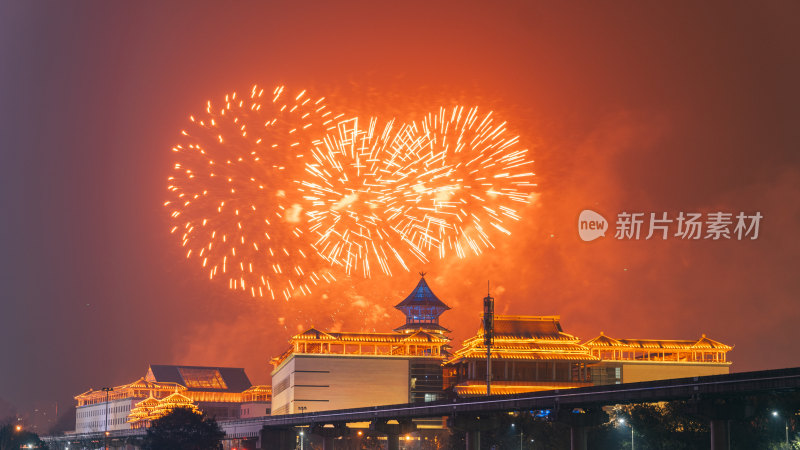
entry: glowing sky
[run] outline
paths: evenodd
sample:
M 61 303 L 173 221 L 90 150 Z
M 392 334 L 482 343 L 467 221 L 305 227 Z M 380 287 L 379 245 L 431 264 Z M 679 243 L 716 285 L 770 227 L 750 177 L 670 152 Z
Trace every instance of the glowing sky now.
M 121 384 L 143 375 L 148 363 L 244 366 L 254 382 L 269 382 L 268 359 L 284 351 L 288 335 L 309 324 L 328 329 L 386 331 L 402 323 L 402 315 L 392 308 L 417 284 L 416 270 L 424 270 L 433 291 L 453 309 L 441 317 L 457 342 L 476 331 L 486 279 L 492 280 L 498 313 L 561 314 L 564 330 L 588 340 L 601 332 L 620 338 L 698 339 L 701 333 L 736 347 L 729 355 L 735 371 L 798 366 L 800 172 L 798 142 L 800 4 L 786 1 L 763 4 L 698 3 L 534 4 L 530 2 L 277 3 L 243 2 L 219 6 L 172 2 L 3 2 L 0 11 L 0 339 L 4 344 L 0 398 L 19 406 L 58 399 L 63 404 L 90 387 Z M 165 184 L 174 157 L 170 151 L 189 116 L 209 98 L 256 84 L 308 87 L 344 113 L 367 111 L 408 122 L 442 105 L 471 104 L 496 111 L 522 139 L 536 160 L 537 196 L 495 250 L 478 257 L 444 259 L 389 278 L 377 272 L 371 280 L 346 277 L 306 299 L 293 303 L 256 301 L 209 280 L 186 257 L 169 230 Z M 579 241 L 576 224 L 579 212 L 587 207 L 612 217 L 620 211 L 665 212 L 760 211 L 764 217 L 757 241 Z

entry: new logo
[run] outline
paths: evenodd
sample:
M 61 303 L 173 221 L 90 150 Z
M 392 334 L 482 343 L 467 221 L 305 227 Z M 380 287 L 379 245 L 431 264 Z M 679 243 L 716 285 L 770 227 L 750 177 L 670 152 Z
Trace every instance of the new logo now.
M 592 241 L 600 237 L 604 236 L 608 228 L 608 222 L 603 216 L 598 213 L 591 210 L 582 210 L 579 216 L 578 226 L 580 238 L 584 241 Z

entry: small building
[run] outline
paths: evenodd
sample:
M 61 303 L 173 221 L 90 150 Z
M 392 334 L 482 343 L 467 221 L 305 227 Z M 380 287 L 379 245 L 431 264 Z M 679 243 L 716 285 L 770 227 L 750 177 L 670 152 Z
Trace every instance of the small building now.
M 243 404 L 255 404 L 251 408 L 254 414 L 265 410 L 268 415 L 271 391 L 269 386 L 253 386 L 242 368 L 159 365 L 150 365 L 145 376 L 131 383 L 115 387 L 107 392 L 101 389 L 91 389 L 75 397 L 77 402 L 76 413 L 76 433 L 84 433 L 122 430 L 149 426 L 150 421 L 179 406 L 196 408 L 208 415 L 220 419 L 233 419 L 241 417 Z
M 421 273 L 422 277 L 412 292 L 395 307 L 406 315 L 406 322 L 391 333 L 327 332 L 312 328 L 292 337 L 289 342 L 290 347 L 284 354 L 272 360 L 273 414 L 286 414 L 401 403 L 433 401 L 442 398 L 442 362 L 448 355 L 450 338 L 444 333 L 450 332 L 439 324 L 439 316 L 450 308 L 436 297 Z
M 594 384 L 603 385 L 708 375 L 729 374 L 731 362 L 727 361 L 727 354 L 733 347 L 708 338 L 704 334 L 697 340 L 618 339 L 612 338 L 601 332 L 599 336 L 584 343 L 591 355 L 595 356 L 602 361 L 592 366 L 591 373 Z
M 580 343 L 580 339 L 563 331 L 559 316 L 524 316 L 496 315 L 494 321 L 494 337 L 491 352 L 492 394 L 507 394 L 579 387 L 592 385 L 589 367 L 601 360 Z M 486 395 L 486 362 L 487 352 L 484 340 L 484 333 L 482 325 L 476 335 L 465 340 L 462 346 L 444 364 L 446 383 L 459 397 Z

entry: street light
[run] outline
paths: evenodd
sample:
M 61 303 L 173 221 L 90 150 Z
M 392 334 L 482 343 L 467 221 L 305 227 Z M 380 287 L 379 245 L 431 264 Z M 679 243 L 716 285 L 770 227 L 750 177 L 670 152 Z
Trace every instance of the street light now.
M 633 450 L 635 449 L 634 444 L 634 429 L 632 424 L 630 424 L 631 432 L 631 450 Z M 625 419 L 620 417 L 619 422 L 622 425 L 626 424 L 625 423 Z
M 300 434 L 300 436 L 301 450 L 305 449 L 304 448 L 304 432 L 302 429 L 299 434 Z
M 784 418 L 785 424 L 785 443 L 788 447 L 789 442 L 788 435 L 788 418 Z M 773 417 L 779 417 L 779 415 L 778 411 L 773 411 L 772 413 Z
M 104 387 L 100 390 L 106 392 L 105 409 L 105 429 L 104 444 L 105 450 L 108 450 L 108 438 L 109 434 L 108 429 L 108 422 L 109 400 L 109 395 L 113 388 L 109 387 Z
M 15 428 L 16 431 L 18 432 L 22 430 L 22 426 L 20 425 L 16 425 Z

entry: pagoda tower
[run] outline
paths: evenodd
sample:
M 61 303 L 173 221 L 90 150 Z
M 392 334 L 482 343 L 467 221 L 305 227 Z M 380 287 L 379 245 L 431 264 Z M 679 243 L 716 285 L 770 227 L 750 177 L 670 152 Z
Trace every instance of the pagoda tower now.
M 439 334 L 448 333 L 451 331 L 439 325 L 439 316 L 445 311 L 451 309 L 447 305 L 440 300 L 432 291 L 424 278 L 425 272 L 420 272 L 421 278 L 414 290 L 401 302 L 394 307 L 401 311 L 406 317 L 406 323 L 393 331 L 401 333 L 412 333 L 421 330 L 431 333 Z

